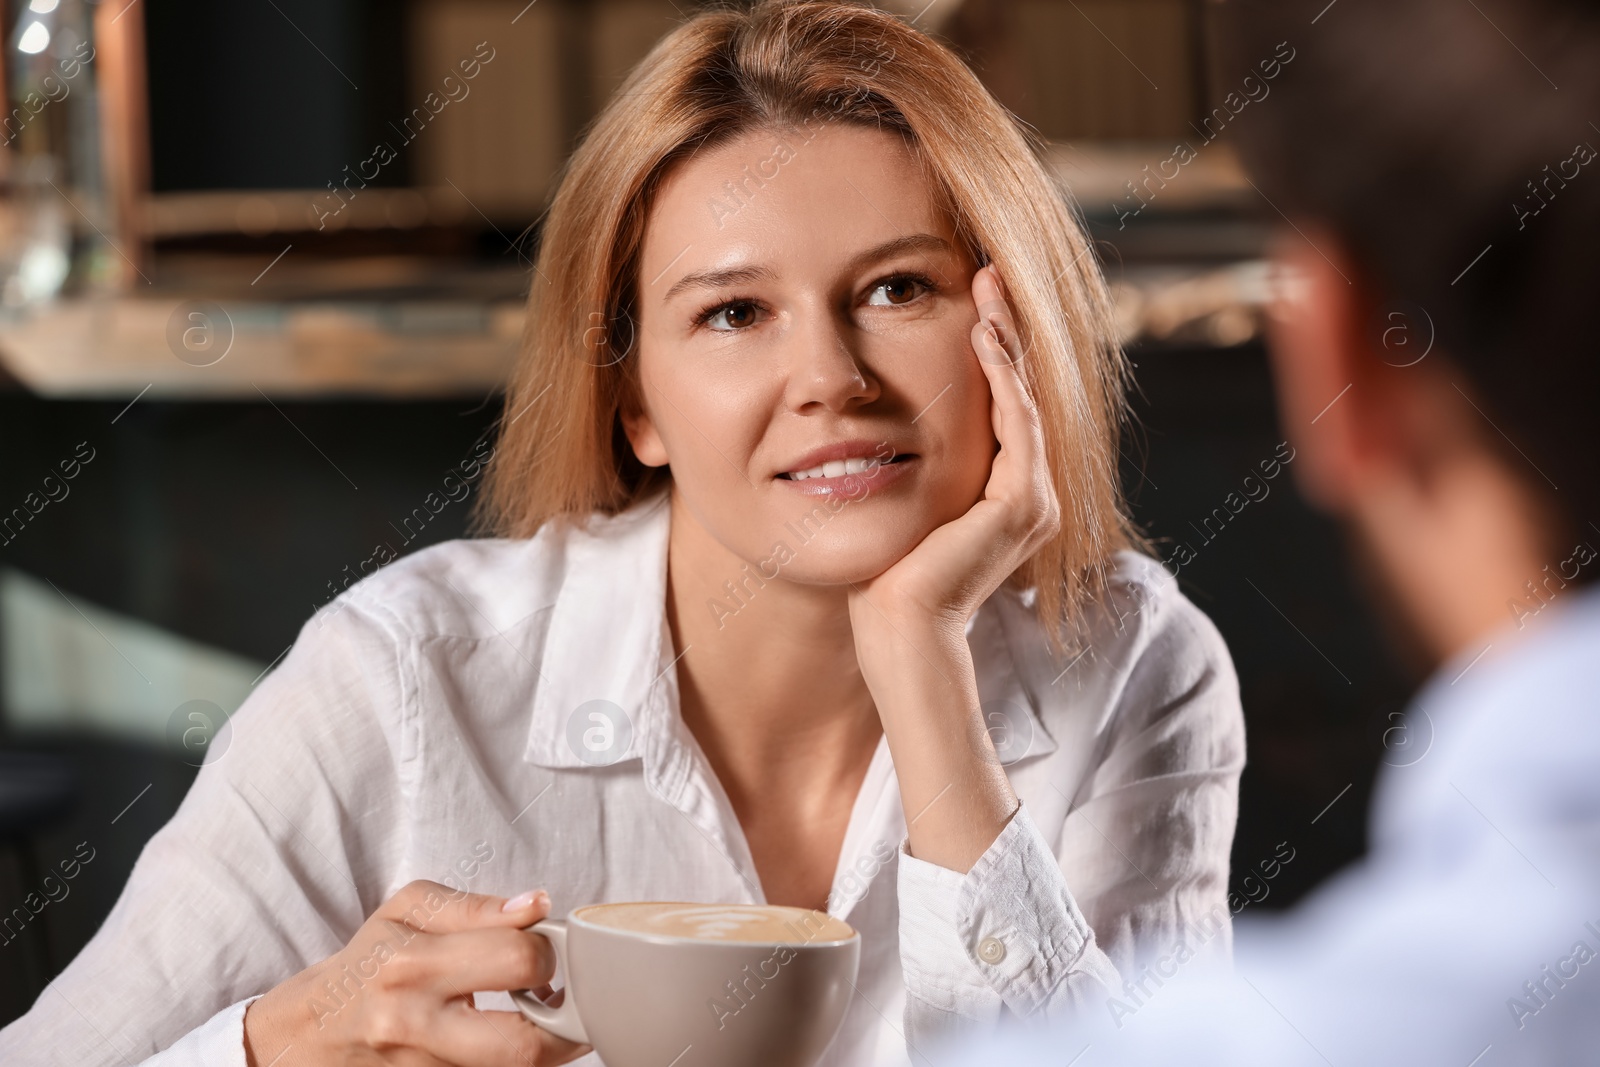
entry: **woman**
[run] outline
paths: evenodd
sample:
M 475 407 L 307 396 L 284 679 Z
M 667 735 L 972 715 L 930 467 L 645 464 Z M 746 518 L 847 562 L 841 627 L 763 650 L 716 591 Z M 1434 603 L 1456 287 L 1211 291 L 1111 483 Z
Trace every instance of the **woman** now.
M 108 924 L 7 1040 L 71 1046 L 75 1063 L 138 1059 L 171 1045 L 169 1062 L 558 1064 L 588 1051 L 536 1029 L 494 991 L 543 986 L 552 976 L 548 944 L 521 929 L 547 914 L 602 900 L 681 899 L 824 906 L 863 934 L 857 995 L 827 1062 L 905 1061 L 948 1025 L 1104 1004 L 1147 960 L 1227 947 L 1225 884 L 1243 742 L 1236 683 L 1222 640 L 1155 562 L 1135 552 L 1115 480 L 1122 371 L 1094 258 L 1019 128 L 950 52 L 896 19 L 863 6 L 771 2 L 695 16 L 661 42 L 618 93 L 569 164 L 544 229 L 524 349 L 489 472 L 483 516 L 500 538 L 446 543 L 394 564 L 324 610 L 235 718 L 232 746 L 205 768 L 176 818 L 150 844 Z

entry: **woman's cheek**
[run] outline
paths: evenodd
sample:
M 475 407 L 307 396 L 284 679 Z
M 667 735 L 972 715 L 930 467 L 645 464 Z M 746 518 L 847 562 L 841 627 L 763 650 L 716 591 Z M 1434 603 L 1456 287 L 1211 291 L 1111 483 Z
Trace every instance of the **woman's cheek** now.
M 988 480 L 997 446 L 991 418 L 992 395 L 981 369 L 977 369 L 975 378 L 969 371 L 964 382 L 959 406 L 960 418 L 950 432 L 950 446 L 955 467 L 959 470 L 963 494 L 974 503 L 979 499 Z
M 672 391 L 659 398 L 656 406 L 671 427 L 671 433 L 663 437 L 675 481 L 694 482 L 721 494 L 729 485 L 746 488 L 746 479 L 739 474 L 768 420 L 759 390 L 735 375 L 709 373 L 696 382 L 674 382 Z M 744 472 L 753 483 L 759 471 Z

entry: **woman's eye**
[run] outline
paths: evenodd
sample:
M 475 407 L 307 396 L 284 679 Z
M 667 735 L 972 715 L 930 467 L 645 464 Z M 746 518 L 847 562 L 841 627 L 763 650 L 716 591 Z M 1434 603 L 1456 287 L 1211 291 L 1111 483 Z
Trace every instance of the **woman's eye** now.
M 703 315 L 701 321 L 714 330 L 726 332 L 744 329 L 754 324 L 756 320 L 756 305 L 746 302 L 735 302 L 712 309 Z
M 917 298 L 923 290 L 932 288 L 927 282 L 913 275 L 902 275 L 888 278 L 878 284 L 874 289 L 868 303 L 877 306 L 894 306 L 906 304 Z

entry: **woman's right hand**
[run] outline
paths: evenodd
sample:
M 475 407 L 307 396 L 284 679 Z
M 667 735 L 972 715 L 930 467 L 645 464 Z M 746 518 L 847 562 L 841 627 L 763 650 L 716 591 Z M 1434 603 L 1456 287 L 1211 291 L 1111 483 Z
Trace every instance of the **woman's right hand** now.
M 547 939 L 522 929 L 547 916 L 551 902 L 543 891 L 505 898 L 473 894 L 421 879 L 407 885 L 377 909 L 340 952 L 290 978 L 249 1005 L 244 1020 L 244 1041 L 249 1067 L 279 1067 L 349 1063 L 465 1067 L 541 1067 L 568 1062 L 590 1050 L 546 1032 L 516 1012 L 481 1011 L 473 1006 L 473 991 L 531 989 L 545 997 L 556 960 Z

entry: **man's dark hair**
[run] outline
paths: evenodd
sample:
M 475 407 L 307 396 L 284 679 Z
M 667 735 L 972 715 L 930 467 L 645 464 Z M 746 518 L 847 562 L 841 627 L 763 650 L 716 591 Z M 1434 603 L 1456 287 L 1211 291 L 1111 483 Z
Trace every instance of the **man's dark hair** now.
M 1224 58 L 1218 75 L 1249 69 L 1285 41 L 1296 53 L 1263 101 L 1237 124 L 1240 150 L 1253 179 L 1278 208 L 1297 221 L 1316 220 L 1338 234 L 1361 271 L 1373 309 L 1374 358 L 1378 358 L 1383 308 L 1403 300 L 1423 309 L 1437 331 L 1437 346 L 1463 373 L 1462 387 L 1482 408 L 1506 457 L 1548 494 L 1572 536 L 1600 543 L 1600 333 L 1600 4 L 1571 0 L 1224 0 L 1220 10 Z

